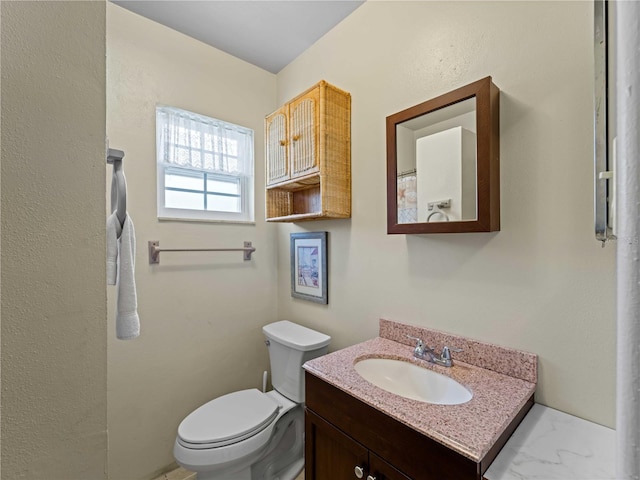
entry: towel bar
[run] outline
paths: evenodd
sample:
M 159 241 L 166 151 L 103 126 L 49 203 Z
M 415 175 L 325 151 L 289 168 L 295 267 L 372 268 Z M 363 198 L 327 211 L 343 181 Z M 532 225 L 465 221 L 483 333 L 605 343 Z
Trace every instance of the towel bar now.
M 184 252 L 207 251 L 243 251 L 243 259 L 246 261 L 252 260 L 252 253 L 256 251 L 255 247 L 252 246 L 252 242 L 248 241 L 244 241 L 244 248 L 193 248 L 189 249 L 179 248 L 159 248 L 159 241 L 148 241 L 149 251 L 149 264 L 160 264 L 160 252 Z

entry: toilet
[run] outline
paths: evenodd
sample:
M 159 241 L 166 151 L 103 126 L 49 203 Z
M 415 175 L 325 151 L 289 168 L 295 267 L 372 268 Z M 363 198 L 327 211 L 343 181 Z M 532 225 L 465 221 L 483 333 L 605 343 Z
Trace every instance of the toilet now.
M 306 361 L 326 354 L 330 340 L 329 336 L 285 320 L 265 325 L 263 331 L 269 351 L 273 390 L 264 393 L 256 389 L 241 390 L 218 397 L 196 409 L 180 423 L 174 446 L 174 456 L 178 464 L 189 470 L 197 472 L 197 480 L 294 480 L 304 467 L 304 373 L 302 366 Z

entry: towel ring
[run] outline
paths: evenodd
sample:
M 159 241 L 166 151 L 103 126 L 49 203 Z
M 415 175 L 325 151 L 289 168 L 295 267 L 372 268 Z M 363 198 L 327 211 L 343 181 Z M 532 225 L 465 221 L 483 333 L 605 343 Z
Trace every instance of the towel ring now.
M 444 217 L 446 222 L 449 222 L 450 220 L 448 215 L 444 212 L 436 207 L 435 207 L 433 212 L 431 212 L 428 216 L 426 221 L 429 223 L 431 219 L 435 214 L 439 214 L 443 216 Z

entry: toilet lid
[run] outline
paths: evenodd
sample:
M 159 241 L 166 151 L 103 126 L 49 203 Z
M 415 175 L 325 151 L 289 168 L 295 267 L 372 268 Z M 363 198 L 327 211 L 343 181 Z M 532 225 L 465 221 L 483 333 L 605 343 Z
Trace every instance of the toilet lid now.
M 228 445 L 252 436 L 264 429 L 277 415 L 281 406 L 268 396 L 256 389 L 250 389 L 235 392 L 219 397 L 203 405 L 194 411 L 181 422 L 178 429 L 178 435 L 182 443 L 192 444 L 196 449 L 198 444 L 209 447 Z

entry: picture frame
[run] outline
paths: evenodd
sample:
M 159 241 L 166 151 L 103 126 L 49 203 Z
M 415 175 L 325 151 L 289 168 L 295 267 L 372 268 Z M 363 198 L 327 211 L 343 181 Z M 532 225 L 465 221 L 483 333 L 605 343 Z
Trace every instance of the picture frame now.
M 327 232 L 307 232 L 303 233 L 290 233 L 291 281 L 291 293 L 292 297 L 306 300 L 322 304 L 328 304 L 327 246 Z

